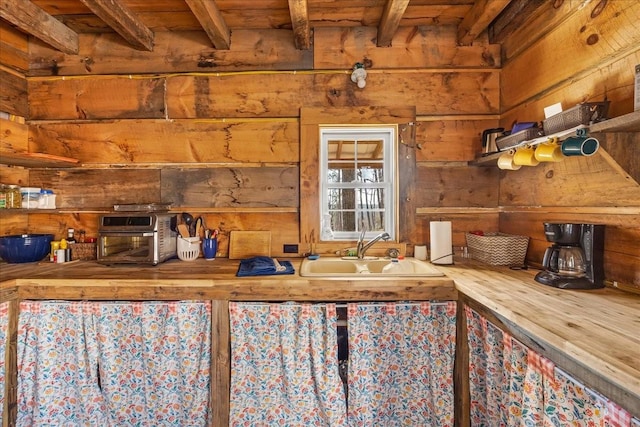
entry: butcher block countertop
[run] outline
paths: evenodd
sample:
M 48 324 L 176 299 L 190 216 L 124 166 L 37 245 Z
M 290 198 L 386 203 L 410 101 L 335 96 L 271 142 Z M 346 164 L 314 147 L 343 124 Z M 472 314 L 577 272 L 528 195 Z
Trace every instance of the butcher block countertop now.
M 154 300 L 187 299 L 211 299 L 245 301 L 389 301 L 397 300 L 462 299 L 474 306 L 485 308 L 518 339 L 555 361 L 562 368 L 566 368 L 596 389 L 640 417 L 640 296 L 608 288 L 588 291 L 560 290 L 539 284 L 533 280 L 536 270 L 512 270 L 506 267 L 495 267 L 468 260 L 457 260 L 453 266 L 437 266 L 445 273 L 446 277 L 392 279 L 376 277 L 359 277 L 348 280 L 340 278 L 305 278 L 298 275 L 302 259 L 291 259 L 297 273 L 283 276 L 235 277 L 239 261 L 226 259 L 207 261 L 200 259 L 193 262 L 171 260 L 157 266 L 105 266 L 86 261 L 63 264 L 0 264 L 0 301 L 19 299 Z

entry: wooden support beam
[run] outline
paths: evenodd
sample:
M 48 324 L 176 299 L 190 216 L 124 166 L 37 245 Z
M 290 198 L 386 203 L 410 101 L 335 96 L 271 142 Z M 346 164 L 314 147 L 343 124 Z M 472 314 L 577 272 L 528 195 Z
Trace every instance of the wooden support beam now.
M 409 3 L 409 0 L 388 0 L 385 6 L 385 8 L 378 27 L 377 42 L 377 47 L 387 47 L 391 46 L 392 39 L 398 28 L 403 15 Z
M 545 0 L 512 0 L 510 4 L 503 11 L 498 18 L 493 21 L 489 29 L 489 39 L 490 43 L 501 43 L 509 38 L 510 34 L 532 18 L 548 2 Z
M 154 34 L 147 26 L 143 24 L 133 12 L 117 0 L 81 0 L 88 8 L 119 34 L 130 44 L 135 48 L 141 50 L 153 51 L 154 39 Z
M 226 50 L 230 49 L 230 31 L 220 11 L 213 0 L 184 0 L 205 31 L 207 35 L 216 49 Z
M 457 36 L 459 45 L 470 45 L 489 25 L 502 11 L 512 0 L 476 0 L 474 5 L 463 19 L 458 28 Z
M 0 17 L 19 28 L 20 30 L 39 39 L 58 50 L 68 54 L 77 54 L 79 50 L 79 39 L 76 33 L 49 14 L 28 0 L 0 0 Z
M 304 50 L 310 49 L 311 45 L 311 33 L 308 12 L 308 7 L 307 0 L 288 0 L 290 13 L 294 35 L 294 42 L 297 49 Z

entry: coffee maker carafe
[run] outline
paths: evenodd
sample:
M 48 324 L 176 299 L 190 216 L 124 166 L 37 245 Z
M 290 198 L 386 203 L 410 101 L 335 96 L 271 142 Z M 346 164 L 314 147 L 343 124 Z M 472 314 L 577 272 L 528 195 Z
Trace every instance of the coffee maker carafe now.
M 565 289 L 594 289 L 603 287 L 604 273 L 603 263 L 604 249 L 604 225 L 588 224 L 556 223 L 544 223 L 544 230 L 547 241 L 552 242 L 552 246 L 546 249 L 543 259 L 543 270 L 536 275 L 535 280 L 544 284 Z

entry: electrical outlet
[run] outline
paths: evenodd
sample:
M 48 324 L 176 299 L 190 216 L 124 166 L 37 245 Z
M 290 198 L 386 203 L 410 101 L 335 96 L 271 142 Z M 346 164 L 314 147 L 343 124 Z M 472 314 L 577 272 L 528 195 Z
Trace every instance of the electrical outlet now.
M 296 244 L 284 244 L 283 247 L 283 253 L 298 253 L 298 245 Z

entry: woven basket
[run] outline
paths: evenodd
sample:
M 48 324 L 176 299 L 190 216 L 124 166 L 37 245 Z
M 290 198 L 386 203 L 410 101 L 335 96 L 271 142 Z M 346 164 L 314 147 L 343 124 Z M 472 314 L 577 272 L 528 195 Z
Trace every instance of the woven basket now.
M 488 233 L 482 236 L 474 234 L 466 233 L 466 239 L 470 257 L 491 265 L 501 265 L 520 266 L 524 265 L 529 239 L 527 236 L 512 235 L 501 233 Z
M 71 249 L 71 256 L 72 260 L 93 260 L 97 259 L 97 247 L 96 243 L 75 243 L 70 245 Z
M 588 125 L 593 122 L 601 121 L 607 119 L 608 110 L 610 101 L 603 101 L 603 102 L 581 103 L 567 110 L 552 116 L 543 121 L 543 127 L 545 135 L 549 135 L 581 125 Z

